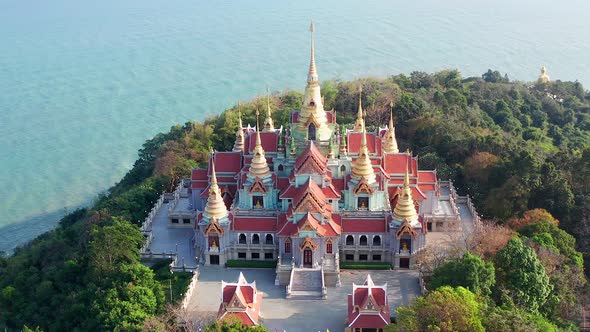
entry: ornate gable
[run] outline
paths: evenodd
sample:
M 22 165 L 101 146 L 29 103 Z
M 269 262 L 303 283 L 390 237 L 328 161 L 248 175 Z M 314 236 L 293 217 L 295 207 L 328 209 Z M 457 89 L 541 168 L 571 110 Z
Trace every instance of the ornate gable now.
M 214 217 L 210 220 L 210 222 L 204 231 L 204 232 L 206 235 L 213 234 L 223 235 L 224 232 L 220 225 L 219 226 L 218 219 Z
M 266 194 L 268 192 L 266 188 L 259 177 L 256 177 L 254 182 L 250 187 L 248 191 L 250 194 L 255 193 L 262 193 Z
M 316 250 L 318 247 L 318 245 L 313 242 L 311 237 L 308 234 L 308 237 L 307 235 L 302 243 L 301 242 L 300 248 L 301 250 L 308 249 Z
M 408 220 L 405 220 L 401 225 L 399 229 L 396 233 L 396 238 L 399 239 L 405 234 L 410 234 L 411 237 L 414 238 L 418 236 L 418 234 L 413 228 Z
M 234 295 L 227 305 L 228 309 L 228 311 L 239 310 L 245 310 L 247 307 L 246 303 L 242 301 L 243 299 L 239 295 L 241 294 L 239 289 L 236 289 L 236 291 Z
M 324 203 L 317 199 L 314 195 L 310 193 L 306 193 L 304 197 L 297 204 L 297 205 L 294 210 L 296 212 L 323 212 L 324 208 L 323 207 Z
M 369 184 L 367 180 L 363 177 L 356 186 L 353 190 L 353 191 L 355 195 L 362 194 L 367 194 L 372 195 L 375 191 Z

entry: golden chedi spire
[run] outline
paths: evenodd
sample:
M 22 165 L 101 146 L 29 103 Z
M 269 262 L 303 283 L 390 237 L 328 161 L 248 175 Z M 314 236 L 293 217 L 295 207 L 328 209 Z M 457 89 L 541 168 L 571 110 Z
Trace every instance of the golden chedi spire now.
M 407 156 L 406 169 L 403 187 L 400 194 L 399 194 L 397 202 L 393 212 L 396 219 L 403 220 L 407 220 L 411 222 L 417 221 L 418 217 L 413 200 L 409 181 L 408 160 L 411 160 L 411 156 L 408 151 Z
M 270 91 L 267 87 L 267 112 L 264 125 L 264 131 L 274 131 L 274 123 L 271 115 L 270 100 Z
M 395 129 L 393 119 L 393 101 L 390 104 L 390 117 L 388 129 L 383 138 L 382 148 L 385 153 L 399 153 L 398 145 L 396 140 L 395 133 Z
M 263 149 L 261 141 L 260 132 L 258 124 L 258 119 L 259 113 L 258 110 L 256 114 L 257 116 L 256 141 L 256 144 L 253 152 L 253 156 L 249 170 L 248 176 L 251 178 L 255 178 L 257 177 L 264 178 L 270 174 L 270 170 L 265 157 L 265 152 Z
M 359 102 L 358 107 L 357 118 L 355 122 L 354 129 L 355 132 L 363 132 L 365 127 L 364 114 L 363 115 L 362 102 L 362 86 L 360 86 L 359 89 Z
M 218 219 L 227 216 L 228 212 L 224 201 L 221 195 L 221 191 L 218 185 L 216 177 L 215 167 L 215 163 L 212 157 L 211 164 L 211 183 L 209 189 L 209 194 L 206 206 L 204 211 L 204 215 L 210 218 L 216 218 Z
M 323 102 L 315 60 L 314 33 L 315 29 L 313 21 L 310 26 L 311 36 L 311 55 L 306 87 L 304 93 L 303 104 L 298 116 L 298 123 L 296 129 L 298 133 L 299 137 L 312 137 L 308 134 L 312 133 L 316 140 L 327 141 L 332 135 L 332 130 L 328 125 L 328 120 L 327 115 L 324 109 Z
M 245 138 L 244 136 L 242 120 L 241 113 L 241 106 L 239 102 L 238 103 L 238 128 L 236 134 L 236 140 L 234 144 L 233 151 L 236 152 L 244 151 Z
M 547 73 L 547 70 L 545 66 L 542 66 L 541 69 L 541 73 L 538 79 L 538 83 L 546 83 L 550 82 L 550 79 Z
M 357 180 L 365 178 L 368 183 L 371 184 L 376 182 L 376 178 L 371 161 L 369 155 L 369 151 L 367 147 L 366 134 L 364 127 L 363 128 L 362 136 L 361 140 L 361 144 L 357 158 L 352 169 L 352 177 Z

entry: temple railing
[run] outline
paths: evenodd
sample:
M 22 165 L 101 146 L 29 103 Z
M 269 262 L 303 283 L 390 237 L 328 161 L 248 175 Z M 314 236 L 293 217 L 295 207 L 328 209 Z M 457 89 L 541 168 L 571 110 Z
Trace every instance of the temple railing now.
M 186 310 L 187 308 L 193 293 L 196 287 L 198 281 L 199 273 L 198 268 L 191 272 L 193 272 L 193 277 L 192 275 L 191 281 L 185 294 L 184 295 L 181 306 L 183 310 Z

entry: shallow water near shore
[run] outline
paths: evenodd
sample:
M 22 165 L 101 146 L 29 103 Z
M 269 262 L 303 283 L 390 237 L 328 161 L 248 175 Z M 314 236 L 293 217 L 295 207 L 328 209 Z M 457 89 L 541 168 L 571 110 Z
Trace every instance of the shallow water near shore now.
M 552 78 L 575 80 L 590 85 L 589 3 L 582 1 L 511 1 L 427 0 L 411 2 L 395 0 L 329 1 L 199 1 L 107 0 L 98 2 L 67 0 L 40 2 L 29 0 L 0 0 L 0 251 L 10 251 L 17 245 L 51 228 L 67 208 L 89 203 L 97 194 L 111 186 L 129 170 L 143 141 L 173 125 L 215 114 L 241 99 L 248 99 L 265 92 L 266 85 L 275 90 L 304 88 L 309 58 L 309 22 L 312 17 L 316 22 L 317 63 L 320 79 L 349 79 L 370 75 L 383 77 L 418 70 L 431 72 L 447 68 L 457 68 L 466 76 L 479 76 L 489 68 L 507 72 L 511 79 L 535 80 L 541 65 L 546 65 Z

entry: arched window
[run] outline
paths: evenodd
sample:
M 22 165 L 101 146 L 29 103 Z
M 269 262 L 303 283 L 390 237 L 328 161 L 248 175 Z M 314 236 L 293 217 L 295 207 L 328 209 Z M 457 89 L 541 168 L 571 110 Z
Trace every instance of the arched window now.
M 284 166 L 281 164 L 279 165 L 278 166 L 278 171 L 283 171 L 284 170 Z
M 266 234 L 265 239 L 265 244 L 270 245 L 268 244 L 272 245 L 273 243 L 273 238 L 272 234 Z
M 291 241 L 288 237 L 285 241 L 285 248 L 284 252 L 287 253 L 291 253 Z
M 308 140 L 316 140 L 316 128 L 314 124 L 312 123 L 311 123 L 308 128 Z
M 377 235 L 373 237 L 373 246 L 381 246 L 381 237 L 378 235 Z
M 348 235 L 346 238 L 346 245 L 354 245 L 354 237 L 352 235 Z
M 333 252 L 333 244 L 331 240 L 329 239 L 326 244 L 326 253 L 328 254 L 332 254 Z
M 246 241 L 246 235 L 242 233 L 243 234 L 239 234 L 239 244 L 244 244 L 248 243 Z
M 346 167 L 347 166 L 343 165 L 340 167 L 340 171 L 343 173 L 347 172 L 346 171 Z
M 359 244 L 363 246 L 366 246 L 368 243 L 367 237 L 366 235 L 362 235 L 359 240 Z
M 252 244 L 260 244 L 260 238 L 258 234 L 253 234 L 252 237 Z

